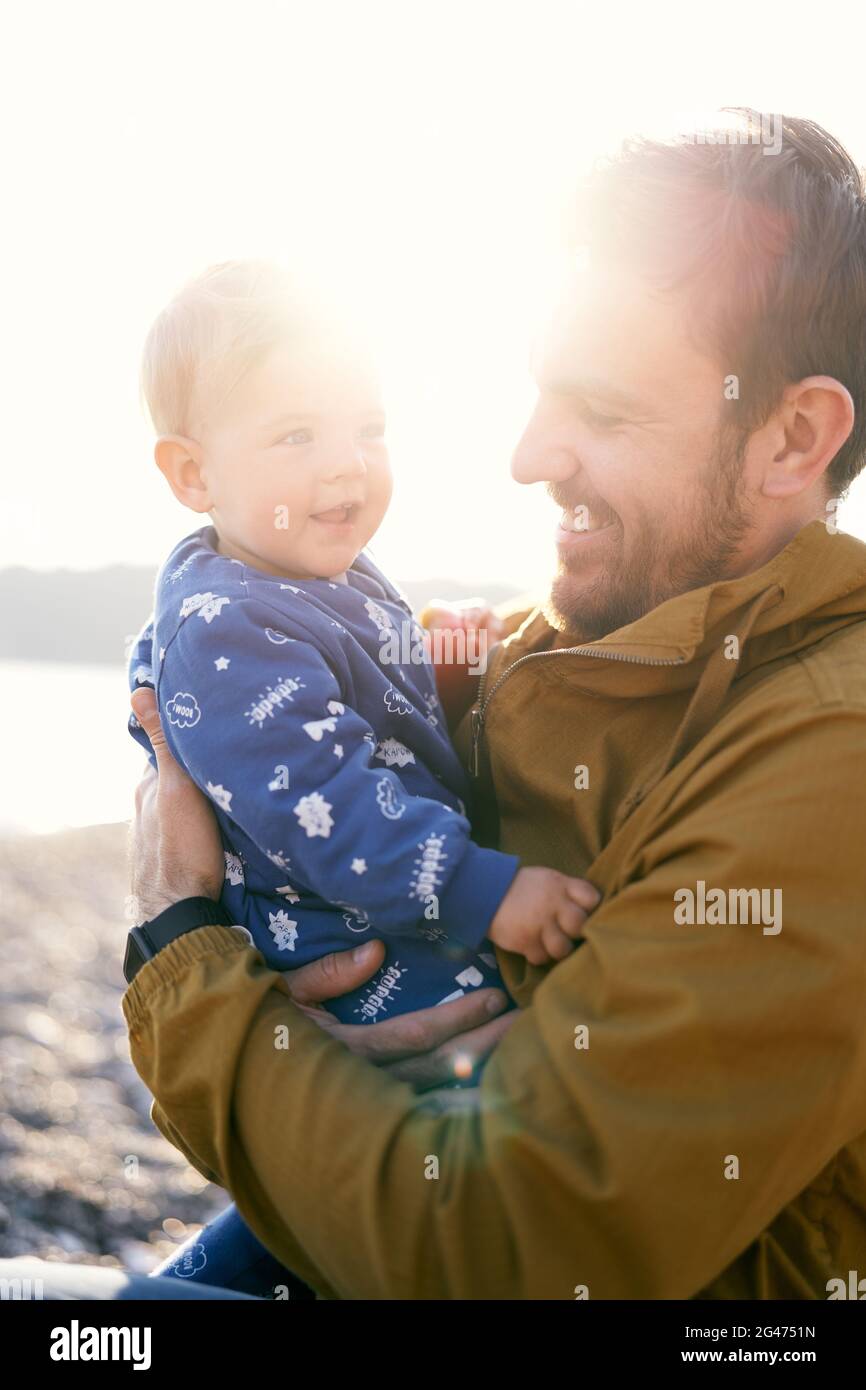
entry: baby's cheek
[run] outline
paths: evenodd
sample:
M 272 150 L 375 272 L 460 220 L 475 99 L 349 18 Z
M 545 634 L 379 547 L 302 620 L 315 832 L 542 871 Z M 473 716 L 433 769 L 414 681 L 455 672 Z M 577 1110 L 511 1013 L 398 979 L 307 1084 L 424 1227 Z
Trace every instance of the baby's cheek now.
M 309 515 L 309 502 L 302 490 L 292 487 L 287 480 L 275 480 L 269 487 L 261 489 L 251 496 L 247 504 L 251 523 L 261 542 L 273 541 L 284 542 L 288 537 L 297 536 L 303 529 Z
M 373 521 L 375 528 L 379 525 L 386 514 L 392 498 L 393 484 L 390 474 L 377 477 L 369 491 Z

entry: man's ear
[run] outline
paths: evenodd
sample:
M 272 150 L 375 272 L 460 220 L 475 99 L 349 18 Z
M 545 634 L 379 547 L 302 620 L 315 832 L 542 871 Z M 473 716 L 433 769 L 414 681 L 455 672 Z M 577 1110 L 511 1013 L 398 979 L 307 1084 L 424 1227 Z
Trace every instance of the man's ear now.
M 855 417 L 855 407 L 849 391 L 841 382 L 831 376 L 811 376 L 788 388 L 777 418 L 777 428 L 781 425 L 784 440 L 766 468 L 761 491 L 766 497 L 779 498 L 794 497 L 818 482 L 851 433 Z
M 176 498 L 185 506 L 199 513 L 209 512 L 213 504 L 202 471 L 202 448 L 196 440 L 180 435 L 164 435 L 157 440 L 154 449 L 154 457 L 158 467 L 165 477 Z

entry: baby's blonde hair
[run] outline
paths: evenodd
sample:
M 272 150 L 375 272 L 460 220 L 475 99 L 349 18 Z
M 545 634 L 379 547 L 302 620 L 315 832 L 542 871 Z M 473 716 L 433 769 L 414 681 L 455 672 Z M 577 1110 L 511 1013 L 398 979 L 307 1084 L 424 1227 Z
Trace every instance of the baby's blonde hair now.
M 278 345 L 310 333 L 312 309 L 286 271 L 275 263 L 264 260 L 236 260 L 215 264 L 187 282 L 164 308 L 148 331 L 143 352 L 140 377 L 141 396 L 158 435 L 177 434 L 193 437 L 213 400 L 224 399 L 244 375 Z

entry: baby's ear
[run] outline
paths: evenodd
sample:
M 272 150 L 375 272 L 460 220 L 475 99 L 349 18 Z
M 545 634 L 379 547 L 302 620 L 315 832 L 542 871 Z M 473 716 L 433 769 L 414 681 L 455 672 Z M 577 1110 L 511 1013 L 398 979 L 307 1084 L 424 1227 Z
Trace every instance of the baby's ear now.
M 157 466 L 163 474 L 176 498 L 185 506 L 200 514 L 211 510 L 212 503 L 202 475 L 201 460 L 201 447 L 196 440 L 179 435 L 165 435 L 159 437 L 154 447 L 154 456 Z

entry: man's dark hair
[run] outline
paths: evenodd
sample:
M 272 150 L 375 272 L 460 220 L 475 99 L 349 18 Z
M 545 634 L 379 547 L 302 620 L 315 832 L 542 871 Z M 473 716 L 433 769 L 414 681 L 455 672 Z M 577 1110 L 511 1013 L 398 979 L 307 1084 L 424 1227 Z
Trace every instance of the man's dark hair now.
M 739 399 L 724 403 L 733 427 L 747 434 L 767 421 L 787 385 L 814 374 L 830 375 L 846 386 L 856 407 L 853 430 L 824 475 L 831 494 L 841 496 L 866 463 L 866 196 L 860 169 L 840 143 L 813 121 L 725 106 L 728 119 L 663 140 L 638 135 L 625 141 L 619 153 L 591 173 L 580 201 L 579 239 L 606 258 L 624 258 L 661 290 L 688 294 L 690 332 L 697 347 L 739 379 Z

